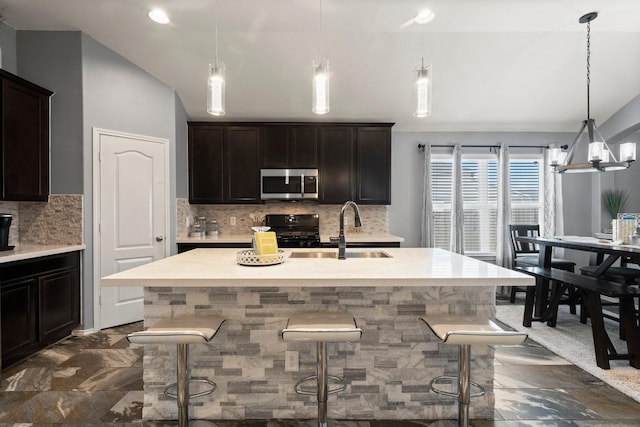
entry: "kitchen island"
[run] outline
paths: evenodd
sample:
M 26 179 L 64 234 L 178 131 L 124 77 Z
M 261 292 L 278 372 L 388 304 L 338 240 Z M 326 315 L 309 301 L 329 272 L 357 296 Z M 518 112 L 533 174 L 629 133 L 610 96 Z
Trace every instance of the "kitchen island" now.
M 294 419 L 314 418 L 316 414 L 315 397 L 294 394 L 293 386 L 298 379 L 315 371 L 315 345 L 311 343 L 284 343 L 279 335 L 290 313 L 303 310 L 350 311 L 364 332 L 360 343 L 329 344 L 329 373 L 345 378 L 348 390 L 330 397 L 329 417 L 340 419 L 427 419 L 456 418 L 456 407 L 451 399 L 429 392 L 429 381 L 435 376 L 457 372 L 457 348 L 441 344 L 417 319 L 423 314 L 477 314 L 492 317 L 495 313 L 495 286 L 534 286 L 532 277 L 467 257 L 438 249 L 414 248 L 383 248 L 388 258 L 291 258 L 291 252 L 336 252 L 332 249 L 285 249 L 285 263 L 254 268 L 236 264 L 237 249 L 197 249 L 103 278 L 102 286 L 145 286 L 144 326 L 151 326 L 160 318 L 192 314 L 219 314 L 228 319 L 211 346 L 192 346 L 190 362 L 192 377 L 208 377 L 218 384 L 218 390 L 212 395 L 192 401 L 191 417 L 206 419 Z M 177 418 L 176 404 L 162 395 L 163 387 L 175 379 L 175 349 L 168 346 L 146 346 L 144 362 L 145 399 L 143 417 L 149 419 Z M 488 347 L 473 347 L 472 375 L 475 381 L 486 387 L 487 395 L 472 400 L 471 414 L 472 418 L 493 418 L 493 350 Z M 284 368 L 286 350 L 299 352 L 299 372 Z M 348 249 L 346 254 L 368 250 Z

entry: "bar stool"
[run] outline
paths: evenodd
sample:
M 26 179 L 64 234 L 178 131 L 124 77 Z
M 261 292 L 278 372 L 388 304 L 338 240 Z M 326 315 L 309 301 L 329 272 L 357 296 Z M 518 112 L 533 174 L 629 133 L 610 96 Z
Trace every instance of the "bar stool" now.
M 474 397 L 484 395 L 484 389 L 479 385 L 470 381 L 470 373 L 471 345 L 515 345 L 520 344 L 526 340 L 528 333 L 504 330 L 490 319 L 476 316 L 459 316 L 433 315 L 420 318 L 444 344 L 459 345 L 459 377 L 440 376 L 433 379 L 430 383 L 431 389 L 436 393 L 454 397 L 458 399 L 458 427 L 469 427 L 469 411 L 470 397 Z M 457 380 L 457 389 L 455 393 L 440 389 L 436 386 L 444 380 L 453 380 Z M 471 384 L 480 390 L 472 395 L 471 390 Z
M 301 341 L 317 341 L 317 362 L 316 375 L 312 375 L 302 379 L 295 384 L 294 388 L 296 393 L 300 394 L 317 395 L 318 413 L 318 427 L 327 427 L 327 399 L 328 395 L 346 390 L 346 385 L 342 379 L 337 377 L 328 375 L 326 346 L 327 342 L 356 342 L 360 340 L 362 331 L 357 325 L 353 315 L 346 313 L 307 312 L 292 315 L 288 320 L 286 327 L 281 331 L 284 342 Z M 302 384 L 314 380 L 316 384 L 316 393 L 303 390 Z M 342 385 L 332 390 L 328 390 L 329 379 Z
M 169 318 L 160 320 L 154 326 L 143 331 L 131 333 L 127 336 L 128 342 L 136 344 L 172 344 L 177 345 L 177 381 L 164 388 L 164 395 L 177 399 L 178 411 L 178 427 L 186 427 L 189 422 L 188 407 L 189 399 L 203 396 L 213 393 L 217 387 L 215 383 L 206 379 L 190 379 L 188 361 L 190 344 L 209 343 L 214 337 L 225 320 L 223 317 L 217 316 L 195 317 L 187 317 Z M 196 382 L 205 384 L 209 387 L 200 393 L 189 394 L 189 382 Z

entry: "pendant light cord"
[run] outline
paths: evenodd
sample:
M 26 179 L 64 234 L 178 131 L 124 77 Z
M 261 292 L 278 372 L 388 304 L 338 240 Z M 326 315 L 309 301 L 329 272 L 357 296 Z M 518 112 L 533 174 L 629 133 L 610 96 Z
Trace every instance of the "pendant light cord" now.
M 320 0 L 320 14 L 319 18 L 320 30 L 319 51 L 319 59 L 322 64 L 322 60 L 323 30 L 323 4 L 322 0 Z
M 215 34 L 215 62 L 216 70 L 218 67 L 218 13 L 217 0 L 216 1 L 214 5 L 216 12 Z

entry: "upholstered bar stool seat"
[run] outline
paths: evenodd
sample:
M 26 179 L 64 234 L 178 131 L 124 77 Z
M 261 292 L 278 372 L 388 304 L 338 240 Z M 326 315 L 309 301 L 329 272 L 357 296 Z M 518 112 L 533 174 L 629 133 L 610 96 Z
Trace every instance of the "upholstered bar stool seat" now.
M 356 342 L 360 340 L 363 331 L 357 325 L 353 315 L 345 313 L 307 312 L 292 315 L 289 319 L 286 326 L 282 331 L 282 337 L 285 342 L 300 341 L 315 341 L 317 345 L 317 362 L 316 375 L 311 375 L 297 382 L 294 388 L 297 394 L 316 394 L 318 406 L 318 426 L 327 427 L 327 398 L 329 394 L 345 391 L 346 387 L 343 380 L 337 377 L 328 375 L 328 366 L 326 346 L 327 342 Z M 316 381 L 316 392 L 303 391 L 303 385 L 310 381 Z M 333 390 L 328 389 L 329 379 L 341 385 Z
M 457 397 L 458 403 L 458 427 L 469 427 L 469 408 L 472 384 L 480 390 L 472 395 L 474 396 L 484 395 L 484 391 L 481 386 L 470 381 L 470 360 L 471 354 L 470 345 L 514 345 L 521 344 L 528 337 L 526 333 L 505 330 L 490 319 L 476 316 L 459 316 L 433 315 L 420 318 L 444 344 L 459 345 L 459 372 L 458 377 L 443 376 L 434 378 L 430 384 L 431 389 L 437 393 Z M 438 386 L 444 380 L 457 379 L 457 392 L 442 391 Z
M 177 399 L 178 407 L 178 421 L 180 427 L 185 427 L 189 424 L 188 407 L 189 399 L 211 394 L 217 387 L 214 382 L 204 379 L 190 380 L 188 372 L 189 344 L 207 344 L 214 338 L 225 319 L 219 316 L 206 316 L 200 317 L 191 316 L 163 319 L 157 322 L 154 326 L 143 331 L 131 333 L 126 337 L 132 344 L 151 345 L 168 344 L 177 346 L 177 381 L 164 389 L 165 395 Z M 196 382 L 205 384 L 206 390 L 193 394 L 189 393 L 189 382 Z

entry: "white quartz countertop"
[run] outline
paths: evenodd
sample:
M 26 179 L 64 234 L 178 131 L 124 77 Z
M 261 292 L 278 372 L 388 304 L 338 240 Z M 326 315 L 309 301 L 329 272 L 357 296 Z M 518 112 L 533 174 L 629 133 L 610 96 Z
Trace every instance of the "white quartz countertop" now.
M 6 251 L 0 251 L 0 264 L 17 261 L 64 253 L 83 250 L 87 247 L 83 244 L 81 245 L 16 245 L 14 249 Z
M 193 237 L 185 237 L 177 239 L 176 243 L 212 243 L 229 244 L 238 243 L 247 244 L 251 243 L 251 239 L 252 235 L 250 233 L 244 234 L 226 234 L 222 233 L 217 236 Z M 390 234 L 375 234 L 353 233 L 346 233 L 346 242 L 368 243 L 366 242 L 394 243 L 401 243 L 405 241 L 403 237 Z M 327 234 L 321 234 L 320 238 L 322 243 L 329 243 L 329 237 L 337 237 L 337 232 L 335 235 Z
M 350 258 L 343 260 L 328 258 L 289 258 L 290 252 L 335 252 L 337 249 L 284 249 L 285 260 L 282 264 L 262 266 L 244 266 L 237 263 L 237 249 L 213 249 L 197 249 L 105 277 L 101 281 L 102 286 L 121 286 L 218 287 L 234 286 L 249 287 L 327 287 L 376 287 L 483 286 L 531 286 L 535 284 L 533 277 L 465 256 L 439 249 L 423 248 L 380 248 L 392 258 Z M 346 252 L 368 251 L 369 249 L 350 249 Z

